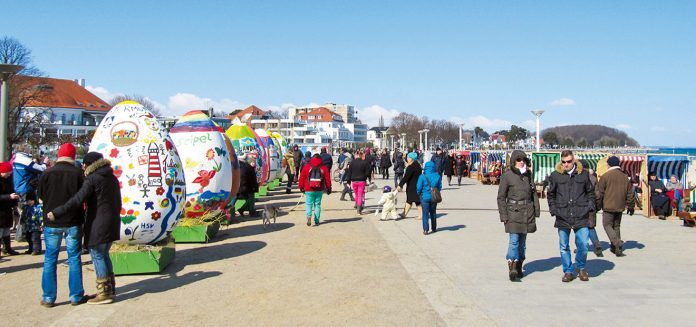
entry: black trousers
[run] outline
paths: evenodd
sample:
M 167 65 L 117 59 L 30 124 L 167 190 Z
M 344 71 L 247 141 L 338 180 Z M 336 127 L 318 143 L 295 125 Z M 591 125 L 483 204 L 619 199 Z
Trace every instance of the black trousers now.
M 620 228 L 622 216 L 622 212 L 608 212 L 604 211 L 602 216 L 603 224 L 606 233 L 611 243 L 615 247 L 619 247 L 623 245 L 621 238 L 621 233 Z

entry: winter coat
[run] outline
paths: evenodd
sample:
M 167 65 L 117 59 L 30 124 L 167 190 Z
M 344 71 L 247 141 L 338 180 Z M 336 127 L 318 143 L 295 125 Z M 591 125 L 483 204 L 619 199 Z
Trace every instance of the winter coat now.
M 404 173 L 405 169 L 405 163 L 403 159 L 404 158 L 399 157 L 394 160 L 394 170 L 395 174 L 399 175 Z
M 417 188 L 417 182 L 422 172 L 421 166 L 417 161 L 413 161 L 410 165 L 407 166 L 405 172 L 404 176 L 399 183 L 399 187 L 403 187 L 405 184 L 409 184 L 406 189 L 407 198 L 406 203 L 420 203 L 420 199 L 418 195 Z
M 384 154 L 381 156 L 380 163 L 380 167 L 383 169 L 387 169 L 391 167 L 392 165 L 391 159 L 390 158 L 388 154 Z
M 84 242 L 87 247 L 92 247 L 101 244 L 110 243 L 119 240 L 121 227 L 120 213 L 122 205 L 122 201 L 118 179 L 114 176 L 110 161 L 106 159 L 99 159 L 85 168 L 85 179 L 81 189 L 63 205 L 52 210 L 54 216 L 59 217 L 77 208 L 82 208 L 86 202 L 86 218 L 84 226 Z
M 421 202 L 429 202 L 432 200 L 431 193 L 431 188 L 434 188 L 438 190 L 442 190 L 442 179 L 439 173 L 436 168 L 436 164 L 432 161 L 426 163 L 424 167 L 423 172 L 419 177 L 417 183 L 417 193 L 421 199 Z
M 38 182 L 39 175 L 46 170 L 46 166 L 35 163 L 30 155 L 19 151 L 15 156 L 13 163 L 13 177 L 15 192 L 20 195 L 24 195 L 30 192 L 35 191 L 36 185 Z
M 295 164 L 299 166 L 302 161 L 303 157 L 303 155 L 302 151 L 298 148 L 297 150 L 293 150 L 293 155 Z
M 333 160 L 331 155 L 327 153 L 321 153 L 320 155 L 323 165 L 326 166 L 329 171 L 331 171 L 332 170 Z
M 450 176 L 454 175 L 455 165 L 454 158 L 451 156 L 447 155 L 445 158 L 444 164 L 443 171 L 445 175 Z
M 45 215 L 49 212 L 52 212 L 55 208 L 64 204 L 75 194 L 81 189 L 84 179 L 84 175 L 82 169 L 76 167 L 74 161 L 58 161 L 55 165 L 44 172 L 40 178 L 37 193 L 37 198 L 43 202 L 44 218 L 44 226 L 49 227 L 56 228 L 80 226 L 84 223 L 84 211 L 82 207 L 78 207 L 64 213 L 53 221 L 48 220 Z
M 511 155 L 510 168 L 502 175 L 498 189 L 497 204 L 500 217 L 500 221 L 505 223 L 505 229 L 506 233 L 524 234 L 529 233 L 534 233 L 537 229 L 536 220 L 540 215 L 540 205 L 533 181 L 531 170 L 529 166 L 524 174 L 515 166 L 517 158 L 523 157 L 528 165 L 529 160 L 524 152 L 516 149 Z
M 292 154 L 288 152 L 288 153 L 285 154 L 283 158 L 285 162 L 285 173 L 291 175 L 296 173 L 294 158 Z
M 382 212 L 385 212 L 390 211 L 396 209 L 397 203 L 397 191 L 395 190 L 391 192 L 383 193 L 383 194 L 378 203 L 378 205 L 382 205 Z
M 248 162 L 244 161 L 240 161 L 240 187 L 238 192 L 239 198 L 244 198 L 249 195 L 258 192 L 259 188 L 258 180 L 257 180 L 255 168 L 251 166 Z
M 349 167 L 350 172 L 347 181 L 350 182 L 364 182 L 370 177 L 372 173 L 372 169 L 369 161 L 361 159 L 354 159 L 351 163 Z
M 466 161 L 463 157 L 455 159 L 455 161 L 456 171 L 458 176 L 462 176 L 468 169 Z
M 443 171 L 445 163 L 445 157 L 444 153 L 440 153 L 442 154 L 435 154 L 431 159 L 431 161 L 435 163 L 435 166 L 437 173 L 441 174 Z
M 670 202 L 670 200 L 666 193 L 667 189 L 661 180 L 657 179 L 655 181 L 649 179 L 648 184 L 650 192 L 650 199 L 652 206 L 657 207 L 664 205 L 665 202 Z M 663 191 L 660 193 L 655 191 L 659 189 Z
M 556 217 L 555 224 L 556 228 L 576 229 L 578 228 L 589 227 L 589 216 L 590 211 L 595 211 L 595 193 L 588 174 L 584 169 L 580 161 L 576 161 L 575 168 L 570 175 L 565 172 L 561 163 L 556 166 L 556 170 L 549 176 L 549 187 L 547 193 L 548 204 L 551 215 Z
M 596 198 L 596 206 L 597 210 L 603 209 L 606 212 L 612 212 L 614 213 L 623 212 L 625 208 L 634 208 L 634 197 L 631 183 L 628 178 L 628 176 L 617 167 L 611 167 L 602 177 L 598 182 L 595 190 Z
M 0 177 L 0 228 L 11 228 L 13 223 L 13 207 L 17 206 L 18 201 L 10 199 L 10 194 L 15 193 L 13 180 L 10 175 L 9 177 L 5 178 Z
M 298 188 L 302 191 L 306 192 L 317 191 L 310 188 L 309 184 L 310 172 L 312 168 L 317 167 L 321 169 L 324 181 L 324 190 L 330 193 L 332 188 L 330 174 L 328 168 L 325 166 L 320 158 L 311 158 L 308 164 L 303 167 L 298 178 Z

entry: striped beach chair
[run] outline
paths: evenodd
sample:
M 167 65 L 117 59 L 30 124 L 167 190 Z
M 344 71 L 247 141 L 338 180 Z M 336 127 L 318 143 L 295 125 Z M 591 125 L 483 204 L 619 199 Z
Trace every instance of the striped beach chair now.
M 590 168 L 594 170 L 595 171 L 597 171 L 598 162 L 603 158 L 607 156 L 607 155 L 603 153 L 598 153 L 582 152 L 576 154 L 576 159 L 584 161 L 583 162 L 583 164 L 587 164 L 586 168 Z
M 668 183 L 672 175 L 676 175 L 680 183 L 686 187 L 688 187 L 687 174 L 690 162 L 688 156 L 684 155 L 647 155 L 647 168 L 648 172 L 655 172 L 659 180 L 666 184 Z M 652 215 L 652 208 L 649 202 L 648 198 L 648 217 Z M 674 208 L 676 211 L 678 208 Z

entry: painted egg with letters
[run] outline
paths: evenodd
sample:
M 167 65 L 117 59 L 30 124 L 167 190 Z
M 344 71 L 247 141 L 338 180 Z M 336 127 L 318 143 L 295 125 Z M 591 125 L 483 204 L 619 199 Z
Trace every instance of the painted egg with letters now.
M 120 216 L 121 222 L 121 235 L 120 242 L 132 244 L 153 244 L 165 238 L 182 216 L 186 193 L 186 188 L 183 167 L 175 146 L 166 130 L 151 112 L 135 101 L 125 101 L 116 105 L 108 112 L 95 131 L 89 150 L 101 153 L 110 162 L 121 188 L 122 207 Z
M 195 110 L 182 115 L 169 132 L 183 163 L 186 186 L 186 201 L 184 209 L 184 218 L 199 218 L 207 212 L 225 208 L 231 197 L 231 192 L 233 183 L 232 164 L 225 139 L 211 119 L 203 111 Z

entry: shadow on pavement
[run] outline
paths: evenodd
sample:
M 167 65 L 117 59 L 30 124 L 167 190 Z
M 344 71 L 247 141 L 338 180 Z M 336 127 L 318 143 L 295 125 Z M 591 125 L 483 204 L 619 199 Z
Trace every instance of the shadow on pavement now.
M 354 218 L 349 218 L 333 219 L 329 219 L 325 220 L 322 222 L 323 224 L 334 223 L 343 223 L 357 221 L 362 220 L 364 219 L 360 217 L 356 217 Z
M 586 269 L 590 277 L 596 277 L 609 270 L 611 270 L 616 266 L 613 262 L 602 259 L 593 259 L 586 262 Z
M 228 243 L 203 247 L 193 248 L 177 251 L 175 262 L 166 269 L 166 273 L 171 274 L 181 271 L 185 266 L 189 265 L 202 264 L 215 261 L 233 258 L 245 255 L 259 250 L 266 247 L 267 243 L 260 241 L 246 241 L 242 242 Z
M 238 227 L 231 226 L 231 227 L 220 232 L 218 237 L 212 240 L 215 241 L 221 241 L 229 238 L 242 237 L 257 235 L 278 231 L 287 229 L 292 227 L 296 224 L 292 223 L 288 223 L 283 222 L 279 223 L 273 224 L 266 228 L 260 223 L 257 225 L 250 225 L 246 226 Z
M 636 241 L 630 240 L 625 242 L 624 243 L 623 248 L 625 249 L 623 250 L 630 249 L 641 249 L 645 248 L 645 245 Z
M 116 300 L 121 301 L 131 299 L 149 293 L 159 293 L 190 284 L 209 278 L 221 275 L 222 273 L 218 271 L 197 271 L 195 272 L 191 272 L 178 276 L 174 274 L 165 275 L 143 280 L 123 286 L 118 286 L 118 278 L 117 281 L 117 293 Z
M 438 227 L 437 231 L 456 231 L 461 229 L 466 228 L 466 225 L 457 225 L 453 226 L 443 227 Z
M 523 267 L 524 272 L 527 276 L 537 272 L 541 272 L 553 270 L 555 268 L 561 265 L 561 261 L 560 257 L 551 257 L 551 258 L 536 260 L 525 263 Z

